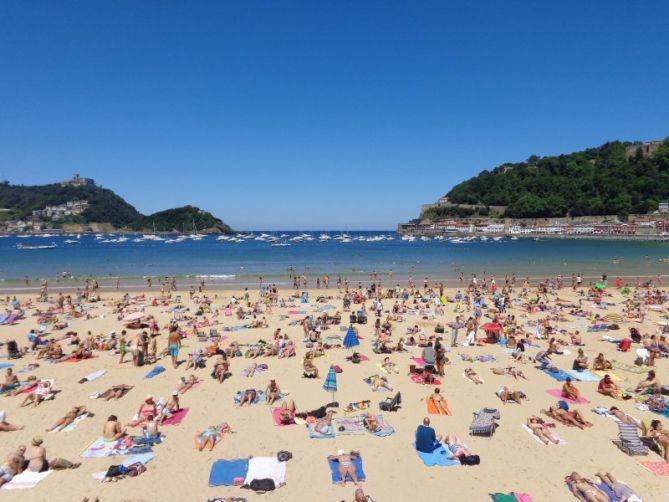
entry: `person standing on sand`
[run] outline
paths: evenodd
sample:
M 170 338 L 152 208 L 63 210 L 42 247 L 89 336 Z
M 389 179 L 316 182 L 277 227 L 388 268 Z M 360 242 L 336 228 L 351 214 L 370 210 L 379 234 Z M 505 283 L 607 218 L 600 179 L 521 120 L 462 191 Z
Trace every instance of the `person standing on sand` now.
M 177 329 L 172 328 L 170 331 L 168 339 L 168 348 L 172 361 L 173 367 L 177 369 L 178 363 L 177 359 L 178 357 L 178 353 L 181 346 L 181 337 Z

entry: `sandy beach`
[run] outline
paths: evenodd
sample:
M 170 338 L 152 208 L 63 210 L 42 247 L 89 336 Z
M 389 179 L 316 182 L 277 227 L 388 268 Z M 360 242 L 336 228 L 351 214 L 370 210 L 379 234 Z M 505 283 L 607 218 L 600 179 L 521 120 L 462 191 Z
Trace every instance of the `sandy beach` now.
M 2 494 L 15 501 L 79 501 L 85 498 L 109 501 L 207 500 L 217 497 L 244 497 L 250 500 L 329 501 L 354 500 L 354 484 L 342 487 L 332 483 L 327 458 L 343 448 L 361 452 L 367 480 L 360 485 L 376 501 L 442 500 L 485 501 L 495 492 L 526 492 L 536 501 L 571 500 L 563 478 L 574 470 L 591 479 L 597 471 L 610 472 L 631 486 L 644 501 L 663 500 L 669 495 L 669 478 L 657 476 L 641 465 L 640 461 L 662 462 L 662 458 L 652 450 L 647 456 L 627 456 L 611 442 L 619 435 L 615 421 L 592 412 L 593 407 L 615 405 L 638 419 L 660 418 L 667 428 L 667 418 L 635 408 L 635 400 L 619 401 L 597 394 L 597 382 L 575 382 L 588 404 L 575 406 L 593 426 L 582 430 L 557 423 L 555 429 L 566 445 L 541 445 L 521 427 L 528 418 L 558 401 L 546 391 L 563 385 L 529 363 L 515 364 L 502 345 L 448 348 L 448 364 L 440 388 L 450 407 L 452 416 L 429 415 L 437 434 L 457 434 L 482 461 L 479 466 L 425 467 L 412 445 L 416 429 L 426 415 L 426 400 L 433 388 L 412 382 L 408 374 L 412 356 L 421 357 L 421 347 L 408 347 L 406 352 L 388 354 L 400 372 L 386 376 L 394 391 L 401 391 L 402 407 L 396 412 L 382 413 L 396 433 L 383 438 L 369 434 L 337 436 L 333 439 L 310 439 L 305 425 L 276 426 L 266 403 L 240 408 L 232 403 L 235 392 L 249 388 L 264 389 L 273 378 L 303 412 L 331 402 L 333 396 L 321 387 L 331 364 L 344 369 L 337 377 L 338 417 L 350 416 L 343 412 L 348 403 L 370 399 L 374 413 L 380 413 L 378 403 L 395 392 L 374 392 L 362 379 L 374 374 L 386 355 L 373 353 L 374 319 L 371 299 L 366 302 L 370 322 L 357 326 L 362 339 L 356 350 L 370 358 L 356 365 L 344 359 L 351 351 L 335 347 L 314 360 L 321 376 L 315 379 L 302 379 L 302 360 L 306 350 L 302 325 L 289 323 L 309 315 L 319 316 L 325 304 L 343 313 L 342 324 L 323 331 L 322 336 L 345 336 L 349 312 L 343 312 L 341 290 L 311 289 L 309 304 L 290 297 L 295 291 L 282 288 L 278 295 L 293 307 L 272 306 L 272 313 L 264 313 L 269 327 L 224 332 L 224 328 L 251 323 L 223 313 L 234 291 L 203 291 L 219 315 L 198 316 L 227 338 L 220 346 L 270 341 L 277 327 L 296 343 L 296 358 L 261 357 L 254 362 L 267 364 L 269 369 L 249 379 L 240 374 L 251 361 L 242 357 L 230 358 L 231 377 L 220 383 L 211 378 L 212 358 L 204 369 L 186 370 L 184 362 L 175 370 L 167 356 L 157 362 L 167 370 L 151 379 L 144 379 L 151 366 L 134 367 L 130 355 L 122 365 L 116 351 L 94 351 L 95 357 L 74 363 L 53 364 L 29 354 L 19 359 L 0 359 L 0 363 L 11 363 L 15 372 L 36 361 L 40 367 L 18 375 L 55 380 L 56 397 L 37 406 L 19 407 L 23 396 L 0 396 L 0 409 L 7 412 L 7 422 L 25 426 L 24 430 L 0 433 L 2 459 L 20 444 L 29 445 L 33 437 L 42 436 L 49 458 L 61 457 L 83 464 L 78 469 L 52 472 L 34 488 Z M 168 399 L 181 377 L 193 373 L 204 381 L 181 396 L 181 406 L 190 409 L 180 425 L 161 427 L 166 440 L 152 449 L 156 454 L 143 475 L 103 484 L 92 476 L 127 457 L 82 459 L 82 452 L 100 436 L 107 416 L 114 413 L 124 423 L 130 420 L 147 394 Z M 165 350 L 174 297 L 178 293 L 189 316 L 199 308 L 186 291 L 173 292 L 169 305 L 151 306 L 151 299 L 160 293 L 154 288 L 119 314 L 113 312 L 113 304 L 124 292 L 103 292 L 101 301 L 90 304 L 90 318 L 57 314 L 58 321 L 67 323 L 67 328 L 49 331 L 45 338 L 59 337 L 72 330 L 81 337 L 120 333 L 125 324 L 118 318 L 139 310 L 155 318 L 159 324 L 158 351 Z M 286 485 L 262 496 L 236 487 L 208 487 L 208 479 L 214 460 L 274 456 L 280 450 L 289 450 L 294 456 L 287 464 Z M 561 311 L 564 320 L 550 323 L 559 330 L 581 332 L 590 363 L 601 351 L 607 359 L 633 364 L 637 343 L 626 354 L 617 350 L 617 345 L 603 340 L 601 335 L 622 338 L 635 326 L 642 334 L 655 335 L 668 314 L 664 305 L 645 309 L 645 322 L 622 321 L 618 331 L 587 332 L 593 321 Z M 55 307 L 58 291 L 53 287 L 49 292 L 51 303 L 36 302 L 36 294 L 17 298 L 22 302 L 33 301 L 24 318 L 9 326 L 0 326 L 0 341 L 17 340 L 19 347 L 28 346 L 27 333 L 38 328 L 36 311 Z M 404 322 L 392 321 L 392 340 L 406 337 L 407 328 L 417 325 L 427 337 L 434 335 L 437 323 L 446 325 L 455 319 L 456 302 L 448 302 L 435 315 L 403 314 Z M 607 288 L 608 309 L 596 308 L 583 289 L 575 293 L 565 286 L 557 296 L 594 314 L 622 314 L 626 297 L 613 287 Z M 492 439 L 468 435 L 473 413 L 484 407 L 497 408 L 502 415 Z M 529 322 L 547 318 L 551 312 L 526 313 L 519 287 L 509 294 L 506 316 L 514 316 L 526 333 L 536 334 Z M 211 452 L 194 449 L 194 434 L 225 420 L 234 429 Z M 95 416 L 84 419 L 72 432 L 44 432 L 74 405 L 84 405 Z M 88 396 L 117 384 L 135 386 L 123 399 L 108 402 Z M 503 404 L 495 394 L 504 385 L 524 392 L 529 399 L 521 404 Z M 621 389 L 635 386 L 646 374 L 615 370 Z M 189 334 L 184 340 L 179 359 L 184 361 L 190 352 L 210 345 Z M 523 370 L 528 381 L 493 374 L 490 369 L 512 365 Z M 559 369 L 571 369 L 578 347 L 565 345 L 570 354 L 552 356 Z M 462 376 L 466 367 L 473 367 L 485 382 L 477 386 Z M 459 355 L 494 355 L 496 362 L 464 362 Z M 669 362 L 664 357 L 655 361 L 657 372 L 664 385 Z M 108 372 L 93 382 L 77 383 L 81 378 L 103 368 Z M 528 355 L 547 348 L 547 340 L 538 340 Z M 383 299 L 383 321 L 395 300 Z M 454 297 L 457 289 L 448 287 L 443 296 Z M 443 338 L 448 347 L 451 330 L 447 327 Z M 60 342 L 66 354 L 74 348 L 66 342 Z M 548 294 L 550 307 L 555 304 L 556 295 Z M 483 322 L 488 322 L 489 310 L 483 309 Z M 180 322 L 182 328 L 192 332 L 188 322 Z M 258 291 L 252 291 L 251 302 L 258 300 Z M 316 296 L 332 297 L 316 304 Z M 460 329 L 459 343 L 464 342 L 465 333 Z M 462 304 L 466 318 L 473 314 Z M 132 338 L 140 331 L 128 330 Z M 489 292 L 483 297 L 491 305 Z M 570 340 L 564 333 L 557 338 Z

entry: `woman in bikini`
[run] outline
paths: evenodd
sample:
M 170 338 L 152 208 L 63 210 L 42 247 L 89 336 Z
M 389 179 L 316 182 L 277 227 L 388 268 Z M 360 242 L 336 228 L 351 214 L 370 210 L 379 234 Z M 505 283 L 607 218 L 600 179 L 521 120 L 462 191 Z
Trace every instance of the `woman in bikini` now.
M 338 463 L 338 467 L 339 473 L 342 479 L 341 483 L 342 487 L 346 485 L 347 476 L 350 476 L 356 486 L 358 486 L 358 481 L 355 468 L 352 461 L 360 456 L 359 452 L 351 450 L 351 451 L 347 453 L 342 449 L 337 451 L 337 455 L 332 455 L 328 457 L 328 460 L 334 461 Z
M 609 502 L 609 498 L 608 495 L 598 488 L 590 481 L 582 478 L 578 473 L 574 472 L 569 476 L 565 480 L 570 487 L 575 497 L 585 502 Z
M 464 375 L 475 384 L 483 384 L 483 380 L 480 378 L 475 370 L 471 368 L 466 368 L 464 372 Z
M 437 411 L 441 415 L 449 415 L 450 413 L 446 399 L 442 396 L 440 392 L 440 388 L 435 388 L 434 393 L 428 398 L 432 400 Z
M 659 445 L 663 447 L 664 453 L 664 458 L 665 462 L 669 463 L 669 433 L 663 429 L 662 423 L 658 420 L 653 420 L 648 431 L 647 436 L 648 437 L 655 440 Z
M 539 417 L 535 416 L 530 416 L 526 423 L 527 427 L 531 430 L 533 434 L 537 437 L 546 445 L 550 443 L 559 444 L 559 440 L 554 437 L 551 433 L 546 426 L 545 422 Z
M 57 421 L 54 425 L 46 430 L 46 432 L 50 432 L 56 429 L 60 429 L 64 428 L 73 423 L 76 418 L 83 415 L 89 415 L 89 412 L 87 411 L 85 406 L 75 406 L 65 414 L 65 416 Z

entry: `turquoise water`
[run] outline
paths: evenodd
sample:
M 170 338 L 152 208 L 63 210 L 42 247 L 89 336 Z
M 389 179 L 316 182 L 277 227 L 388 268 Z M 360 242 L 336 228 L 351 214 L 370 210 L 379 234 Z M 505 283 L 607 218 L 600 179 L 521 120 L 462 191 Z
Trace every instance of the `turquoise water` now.
M 175 276 L 196 282 L 195 275 L 208 276 L 207 281 L 225 284 L 257 284 L 259 275 L 274 282 L 289 283 L 287 269 L 292 266 L 296 272 L 312 277 L 328 273 L 334 285 L 337 275 L 353 280 L 365 280 L 375 271 L 386 279 L 392 269 L 393 282 L 407 280 L 411 275 L 419 283 L 427 276 L 432 280 L 457 281 L 461 272 L 467 277 L 471 273 L 501 276 L 515 272 L 520 277 L 544 278 L 550 275 L 578 273 L 595 278 L 605 272 L 612 276 L 653 276 L 669 274 L 669 264 L 659 260 L 669 258 L 669 243 L 589 240 L 530 240 L 476 241 L 458 244 L 447 241 L 404 241 L 392 232 L 350 232 L 351 237 L 393 236 L 394 240 L 341 242 L 334 240 L 320 242 L 316 231 L 313 241 L 296 242 L 289 240 L 300 233 L 293 232 L 272 232 L 273 236 L 288 235 L 280 240 L 292 244 L 285 247 L 273 247 L 267 242 L 250 239 L 237 243 L 218 241 L 215 236 L 169 244 L 162 241 L 132 242 L 133 237 L 123 243 L 103 243 L 90 235 L 81 236 L 77 244 L 64 244 L 66 236 L 21 238 L 12 236 L 0 239 L 0 280 L 7 284 L 21 284 L 24 279 L 54 279 L 65 271 L 79 278 L 90 276 L 112 282 L 119 278 L 124 284 L 133 281 L 144 284 L 143 277 Z M 55 243 L 56 248 L 45 250 L 18 250 L 17 245 L 41 245 Z

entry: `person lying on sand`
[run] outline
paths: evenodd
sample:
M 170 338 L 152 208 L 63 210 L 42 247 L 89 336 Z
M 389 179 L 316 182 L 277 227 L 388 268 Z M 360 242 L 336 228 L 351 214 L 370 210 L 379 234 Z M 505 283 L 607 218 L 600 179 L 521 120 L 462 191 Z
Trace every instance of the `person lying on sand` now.
M 176 390 L 178 393 L 183 394 L 194 387 L 194 386 L 201 381 L 194 375 L 192 373 L 187 379 L 184 377 L 180 377 Z
M 431 399 L 434 404 L 438 414 L 443 415 L 449 415 L 450 412 L 447 401 L 440 392 L 440 388 L 436 387 L 434 391 L 430 396 L 429 399 Z
M 496 393 L 505 405 L 508 401 L 512 401 L 518 404 L 522 404 L 522 399 L 527 399 L 525 393 L 521 391 L 513 391 L 504 385 L 500 390 Z
M 464 375 L 475 384 L 483 384 L 483 380 L 481 378 L 473 368 L 466 368 L 464 372 Z
M 566 425 L 572 425 L 582 429 L 586 427 L 591 427 L 593 424 L 585 420 L 579 410 L 571 410 L 563 405 L 558 404 L 558 405 L 549 407 L 548 410 L 542 410 L 546 415 Z
M 114 386 L 100 394 L 95 393 L 90 396 L 96 399 L 104 399 L 105 401 L 109 401 L 113 399 L 117 400 L 125 396 L 135 386 L 131 386 L 123 384 L 119 384 Z
M 320 420 L 315 424 L 314 428 L 315 432 L 320 434 L 327 435 L 331 434 L 333 430 L 332 421 L 332 416 L 334 412 L 333 410 L 328 410 L 325 417 Z
M 22 402 L 20 406 L 23 407 L 28 405 L 32 403 L 34 407 L 38 406 L 41 403 L 52 393 L 51 382 L 46 380 L 42 380 L 38 382 L 38 383 L 36 388 L 28 394 L 26 396 Z
M 215 426 L 211 426 L 206 430 L 197 435 L 196 440 L 198 444 L 198 451 L 203 451 L 209 444 L 209 451 L 212 451 L 216 444 L 221 439 L 224 434 L 231 433 L 232 431 L 229 425 L 225 422 Z
M 608 495 L 598 488 L 592 481 L 583 478 L 576 472 L 574 472 L 564 480 L 570 487 L 575 497 L 584 502 L 609 502 L 609 498 Z
M 512 376 L 516 379 L 521 378 L 527 380 L 526 376 L 523 374 L 522 370 L 516 368 L 511 366 L 512 367 L 500 368 L 491 368 L 492 372 L 497 375 L 508 375 Z
M 595 475 L 599 477 L 610 489 L 621 502 L 641 502 L 641 498 L 635 493 L 633 489 L 624 483 L 621 482 L 615 478 L 608 472 L 603 474 L 598 472 Z
M 472 454 L 468 449 L 467 445 L 461 441 L 459 437 L 454 435 L 447 435 L 444 439 L 445 444 L 449 447 L 449 450 L 453 453 L 448 459 L 454 459 L 458 460 L 462 463 L 463 458 Z
M 636 427 L 641 428 L 639 421 L 630 415 L 625 413 L 619 409 L 615 406 L 613 406 L 608 409 L 609 414 L 614 416 L 624 423 L 636 426 Z
M 80 416 L 89 414 L 85 406 L 76 406 L 71 409 L 60 419 L 51 427 L 45 430 L 49 432 L 59 428 L 64 428 L 71 424 L 74 420 Z
M 559 440 L 553 436 L 550 430 L 549 430 L 545 421 L 539 417 L 533 415 L 528 418 L 526 423 L 527 427 L 531 430 L 533 434 L 537 437 L 546 445 L 550 443 L 559 444 Z
M 390 391 L 393 390 L 388 381 L 386 377 L 381 376 L 377 375 L 374 375 L 371 381 L 372 391 L 377 391 L 380 389 L 386 389 Z
M 385 357 L 383 361 L 382 366 L 388 373 L 394 373 L 392 372 L 399 374 L 399 370 L 397 368 L 395 363 L 391 361 L 389 357 Z
M 358 485 L 358 481 L 355 468 L 352 461 L 361 456 L 359 452 L 352 450 L 347 453 L 343 449 L 339 449 L 337 454 L 328 456 L 328 460 L 334 461 L 338 463 L 338 470 L 342 479 L 341 486 L 345 486 L 347 475 L 350 476 L 356 486 Z

